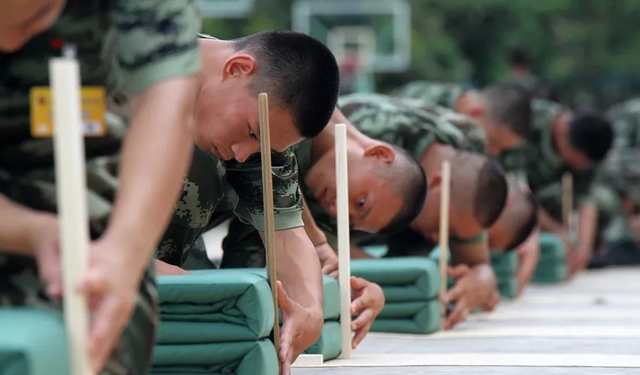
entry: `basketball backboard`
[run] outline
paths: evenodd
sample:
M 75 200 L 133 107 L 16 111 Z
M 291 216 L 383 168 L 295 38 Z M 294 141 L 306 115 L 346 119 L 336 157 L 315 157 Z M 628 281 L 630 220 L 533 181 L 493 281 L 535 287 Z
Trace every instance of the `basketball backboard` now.
M 250 14 L 254 7 L 255 0 L 198 0 L 198 5 L 203 18 L 245 18 Z
M 293 30 L 311 35 L 325 43 L 334 53 L 339 62 L 349 54 L 357 53 L 363 69 L 367 69 L 374 72 L 401 72 L 407 70 L 411 60 L 411 9 L 406 0 L 298 0 L 292 6 L 292 18 Z

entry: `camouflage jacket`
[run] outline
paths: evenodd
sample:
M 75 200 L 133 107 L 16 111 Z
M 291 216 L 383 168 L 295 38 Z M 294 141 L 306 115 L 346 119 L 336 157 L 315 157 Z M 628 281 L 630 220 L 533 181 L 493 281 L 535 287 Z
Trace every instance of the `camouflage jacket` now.
M 591 192 L 591 186 L 595 177 L 595 168 L 590 168 L 579 170 L 573 170 L 564 162 L 556 151 L 552 131 L 553 122 L 566 108 L 558 104 L 546 100 L 534 99 L 532 105 L 534 119 L 533 128 L 527 139 L 526 152 L 526 167 L 528 183 L 534 195 L 539 199 L 540 203 L 555 220 L 561 221 L 561 181 L 564 173 L 569 172 L 573 177 L 573 198 L 576 210 L 587 201 Z
M 242 163 L 233 160 L 223 161 L 196 148 L 188 174 L 185 178 L 182 195 L 174 208 L 174 214 L 159 246 L 156 257 L 165 262 L 180 266 L 187 258 L 191 248 L 198 238 L 206 229 L 214 213 L 219 214 L 225 211 L 233 211 L 242 222 L 249 224 L 260 231 L 264 231 L 265 225 L 264 219 L 261 154 L 254 154 Z M 280 230 L 303 226 L 302 217 L 302 198 L 298 184 L 298 165 L 292 148 L 282 153 L 272 152 L 272 175 L 273 181 L 275 229 Z
M 465 91 L 461 85 L 453 83 L 448 83 L 433 81 L 414 81 L 393 90 L 391 96 L 408 99 L 417 99 L 425 103 L 436 104 L 443 107 L 455 110 L 458 100 Z
M 150 1 L 112 0 L 69 0 L 64 11 L 51 29 L 33 38 L 21 49 L 14 53 L 0 53 L 2 64 L 0 75 L 0 166 L 15 172 L 41 167 L 52 167 L 52 139 L 33 139 L 30 134 L 30 89 L 35 86 L 49 86 L 48 60 L 60 55 L 59 40 L 75 44 L 81 72 L 82 84 L 86 86 L 102 86 L 111 91 L 117 87 L 128 95 L 140 94 L 149 86 L 167 79 L 194 74 L 200 70 L 199 51 L 196 38 L 200 25 L 196 7 L 192 0 L 156 0 Z M 110 154 L 119 149 L 119 139 L 104 137 L 100 138 L 87 138 L 85 146 L 88 157 Z
M 640 147 L 640 98 L 635 98 L 609 108 L 605 114 L 607 118 L 611 121 L 615 135 L 613 149 Z

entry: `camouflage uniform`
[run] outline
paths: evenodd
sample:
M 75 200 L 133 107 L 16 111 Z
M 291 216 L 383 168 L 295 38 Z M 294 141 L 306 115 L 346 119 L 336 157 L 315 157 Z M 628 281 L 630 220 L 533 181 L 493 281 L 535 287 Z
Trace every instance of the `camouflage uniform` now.
M 147 87 L 163 80 L 194 74 L 199 71 L 200 65 L 196 34 L 200 25 L 195 4 L 187 0 L 156 1 L 122 0 L 68 0 L 63 13 L 51 29 L 35 37 L 16 53 L 0 54 L 2 65 L 0 76 L 0 192 L 12 199 L 35 209 L 56 212 L 56 202 L 52 139 L 35 139 L 30 136 L 29 90 L 32 86 L 49 86 L 48 60 L 60 54 L 51 41 L 59 39 L 76 45 L 83 85 L 107 87 L 111 91 L 120 82 L 122 91 L 129 95 L 141 94 Z M 141 283 L 135 313 L 109 360 L 103 374 L 118 375 L 140 375 L 147 372 L 158 322 L 157 300 L 153 265 L 151 261 Z M 108 169 L 114 165 L 110 157 L 119 151 L 121 137 L 126 131 L 125 125 L 112 114 L 107 119 L 109 133 L 107 137 L 87 139 L 85 145 L 88 163 L 89 206 L 92 238 L 98 237 L 104 228 L 110 212 L 116 183 Z M 29 306 L 37 308 L 62 310 L 61 302 L 47 299 L 39 279 L 33 258 L 0 254 L 0 306 Z
M 465 91 L 462 86 L 458 84 L 433 81 L 414 81 L 393 90 L 390 96 L 406 99 L 417 99 L 423 102 L 437 105 L 454 110 L 456 110 L 458 101 Z
M 207 230 L 235 215 L 260 238 L 256 229 L 261 232 L 265 229 L 262 184 L 262 170 L 260 154 L 253 154 L 243 164 L 234 160 L 223 161 L 196 148 L 189 171 L 185 179 L 182 195 L 175 207 L 173 217 L 161 241 L 156 255 L 158 259 L 171 264 L 181 266 L 187 259 L 196 240 Z M 274 197 L 275 230 L 283 230 L 303 226 L 302 215 L 302 197 L 298 184 L 298 165 L 292 148 L 282 153 L 272 152 L 272 173 Z M 249 249 L 242 247 L 240 241 L 226 241 L 222 267 L 232 267 L 236 259 L 257 268 L 265 261 Z M 198 247 L 199 253 L 204 249 Z
M 351 124 L 367 136 L 404 148 L 416 159 L 420 160 L 428 148 L 435 142 L 443 143 L 459 148 L 473 151 L 475 145 L 482 144 L 482 137 L 475 141 L 469 141 L 463 132 L 451 123 L 428 112 L 410 105 L 399 99 L 375 94 L 354 94 L 340 97 L 338 105 Z M 320 229 L 326 233 L 330 246 L 337 248 L 337 219 L 329 215 L 315 198 L 309 188 L 302 184 L 301 189 L 308 207 Z M 242 243 L 242 247 L 261 252 L 259 257 L 264 261 L 264 248 L 256 231 L 235 219 L 230 224 L 229 233 L 222 245 L 227 257 L 226 245 Z M 312 140 L 306 140 L 295 147 L 301 181 L 304 181 L 305 175 L 311 167 L 311 154 Z M 352 242 L 360 245 L 388 243 L 387 237 L 352 230 L 350 237 Z M 408 228 L 398 236 L 408 235 L 412 230 Z M 482 136 L 483 133 L 469 132 L 475 136 Z M 483 240 L 480 236 L 471 241 Z M 429 246 L 425 239 L 425 246 Z M 223 268 L 225 262 L 223 257 Z

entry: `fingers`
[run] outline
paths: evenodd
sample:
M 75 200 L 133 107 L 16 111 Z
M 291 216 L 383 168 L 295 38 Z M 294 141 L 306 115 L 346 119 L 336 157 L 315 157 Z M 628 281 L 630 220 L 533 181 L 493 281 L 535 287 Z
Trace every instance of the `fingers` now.
M 458 283 L 456 283 L 445 295 L 445 297 L 443 303 L 447 304 L 453 301 L 456 301 L 463 297 L 466 291 L 466 288 Z
M 352 331 L 356 330 L 356 331 L 372 323 L 375 317 L 372 309 L 366 308 L 362 313 L 358 315 L 356 319 L 352 321 L 351 325 L 351 329 Z
M 454 267 L 447 268 L 447 272 L 448 276 L 455 278 L 459 278 L 467 274 L 470 270 L 469 266 L 465 264 L 461 264 Z
M 357 290 L 364 289 L 369 283 L 368 281 L 362 278 L 351 276 L 350 281 L 351 288 Z
M 328 274 L 331 277 L 337 280 L 338 280 L 339 276 L 339 271 L 337 270 L 334 271 Z
M 52 247 L 39 251 L 37 259 L 40 277 L 44 285 L 46 285 L 46 292 L 49 297 L 54 299 L 61 298 L 63 293 L 62 278 L 59 251 L 58 245 L 50 245 Z
M 134 298 L 127 300 L 116 294 L 112 294 L 104 297 L 95 312 L 90 333 L 89 344 L 89 352 L 92 368 L 94 373 L 98 373 L 104 366 L 123 331 L 133 311 L 135 301 Z
M 283 325 L 282 330 L 280 336 L 280 348 L 279 357 L 281 364 L 282 369 L 281 374 L 289 374 L 290 368 L 292 362 L 290 353 L 292 352 L 293 332 L 286 320 Z
M 283 310 L 283 314 L 285 310 L 289 310 L 291 307 L 291 302 L 280 281 L 276 281 L 277 291 L 277 299 L 279 307 Z
M 368 323 L 363 326 L 359 329 L 357 330 L 352 340 L 352 349 L 356 349 L 368 333 L 371 327 L 371 323 Z
M 338 269 L 337 265 L 336 265 L 328 262 L 324 264 L 322 268 L 322 273 L 325 274 L 329 275 L 332 273 L 336 273 L 337 275 Z
M 458 324 L 466 320 L 469 314 L 469 310 L 465 300 L 460 298 L 456 304 L 453 310 L 446 320 L 444 329 L 450 329 L 454 327 Z
M 500 301 L 500 294 L 498 291 L 494 291 L 489 299 L 483 308 L 483 311 L 488 312 L 492 312 L 498 304 Z

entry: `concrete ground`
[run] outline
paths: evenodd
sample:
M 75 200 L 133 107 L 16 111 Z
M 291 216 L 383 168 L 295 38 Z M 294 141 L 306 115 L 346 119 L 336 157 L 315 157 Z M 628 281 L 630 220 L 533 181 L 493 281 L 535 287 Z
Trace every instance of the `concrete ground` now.
M 505 301 L 491 314 L 475 314 L 466 322 L 451 331 L 427 335 L 411 335 L 370 333 L 353 355 L 353 359 L 328 361 L 318 368 L 294 368 L 293 375 L 354 375 L 363 373 L 369 375 L 467 374 L 574 375 L 640 374 L 640 268 L 590 271 L 563 285 L 545 286 L 531 286 L 517 301 Z M 219 243 L 227 227 L 222 225 L 207 234 L 205 241 L 211 258 L 219 258 Z

